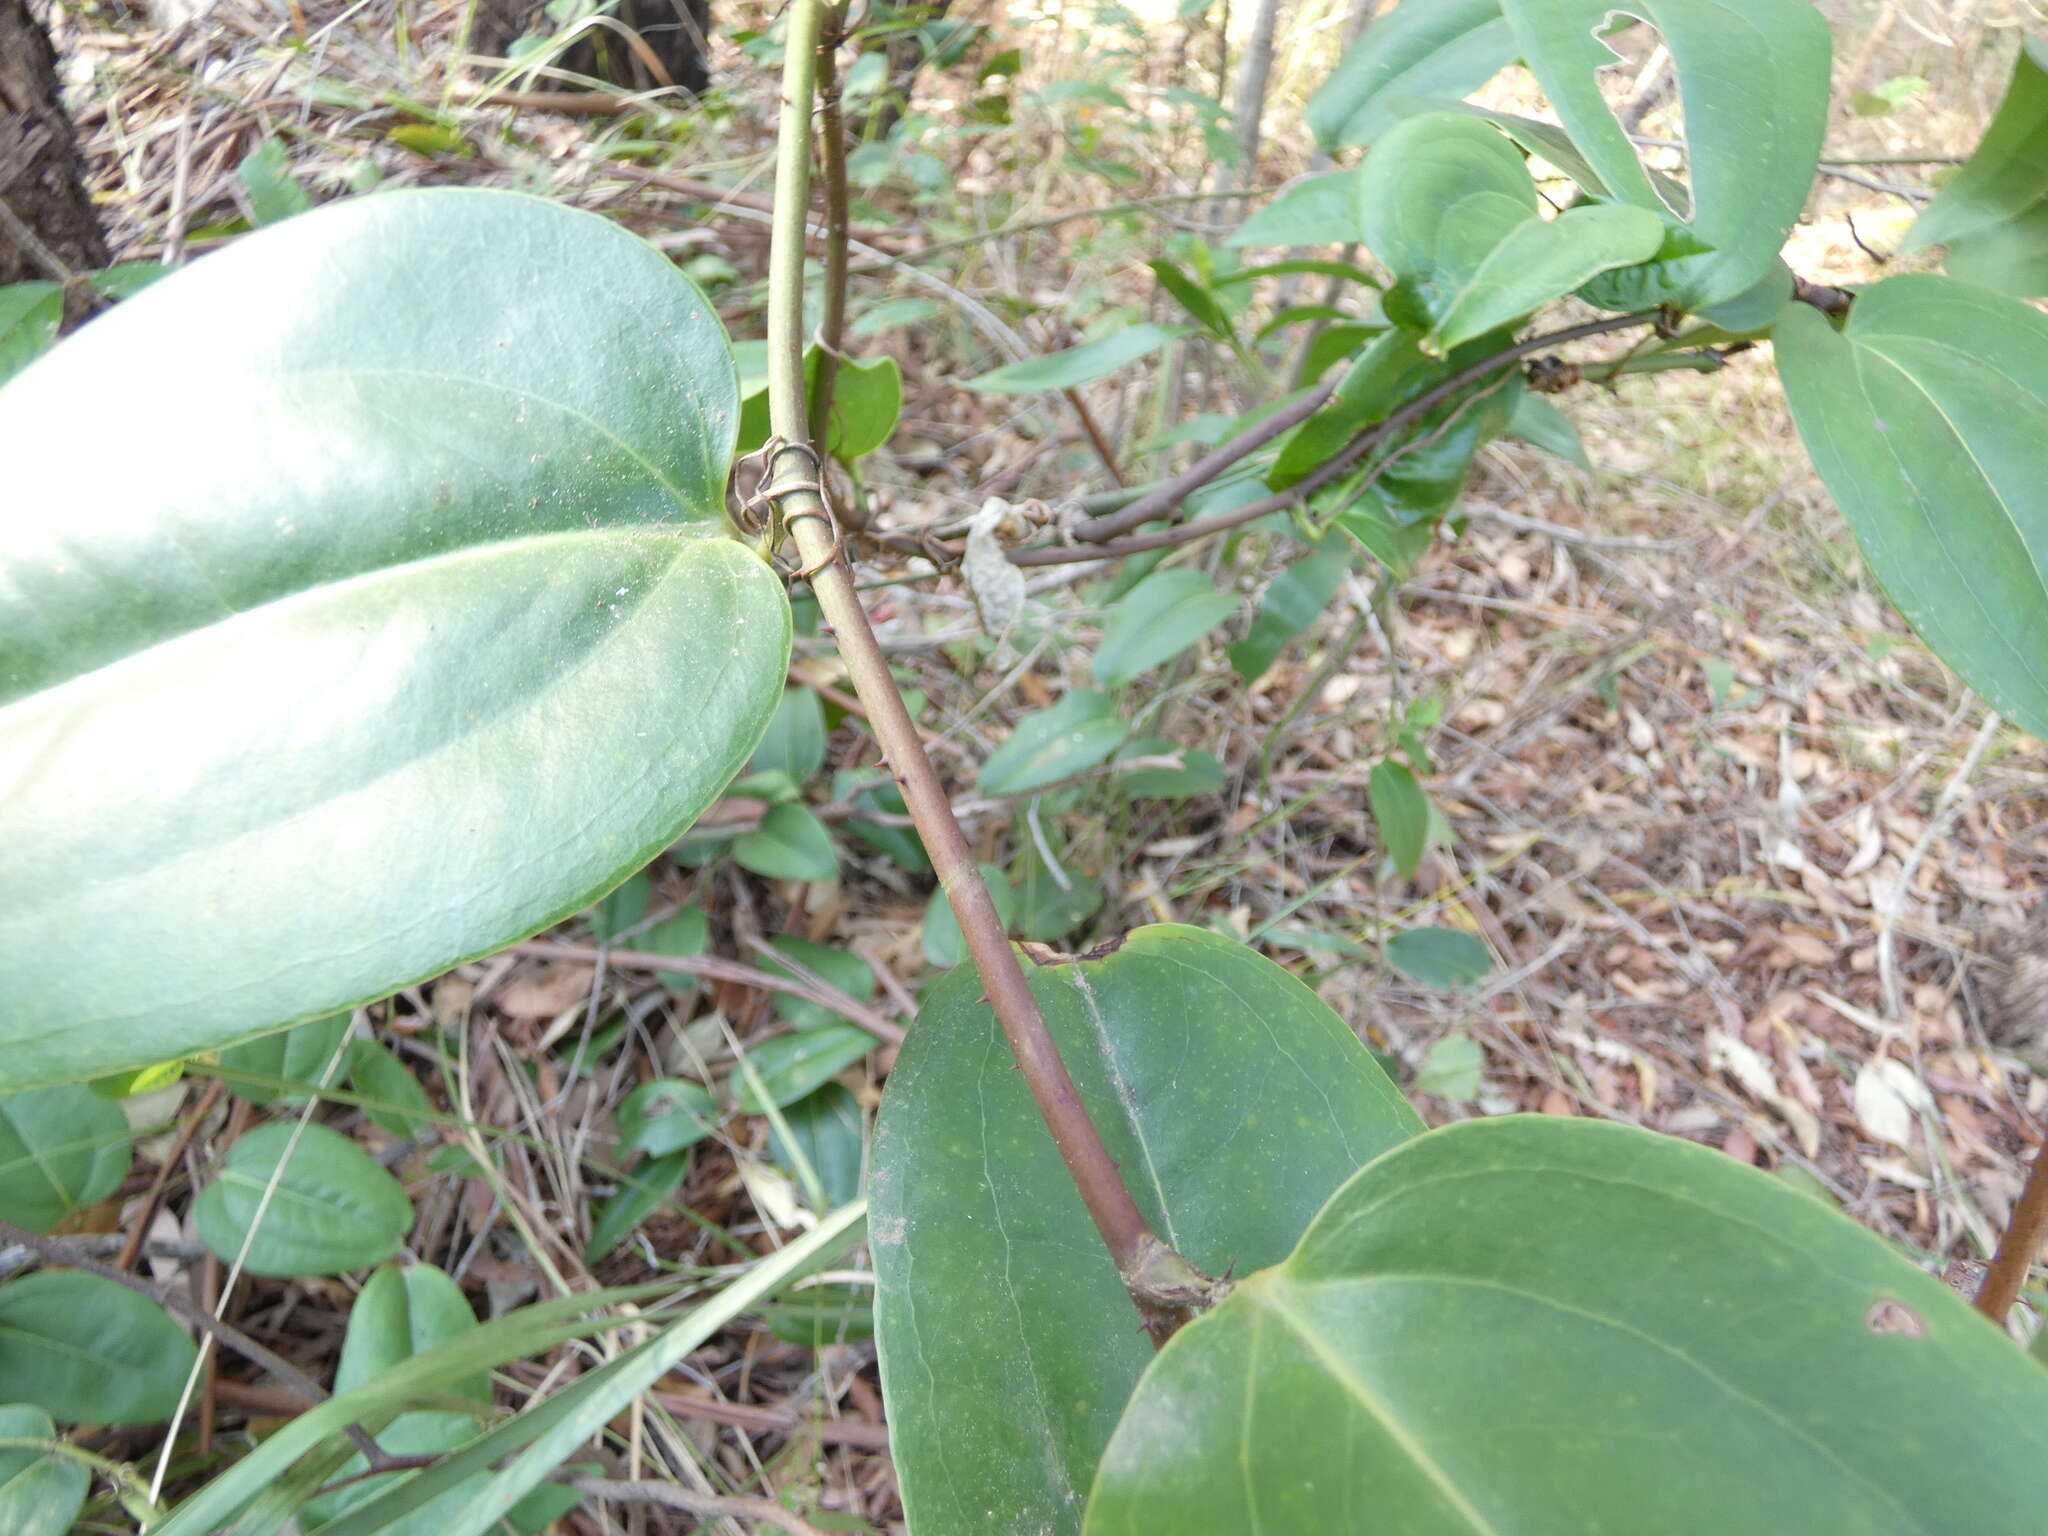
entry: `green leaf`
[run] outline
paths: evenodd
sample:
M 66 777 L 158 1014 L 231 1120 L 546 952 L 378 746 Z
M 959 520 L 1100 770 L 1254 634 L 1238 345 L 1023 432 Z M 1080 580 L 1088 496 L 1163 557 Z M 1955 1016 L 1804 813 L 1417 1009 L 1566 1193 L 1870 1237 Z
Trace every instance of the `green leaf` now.
M 1971 157 L 1922 212 L 1907 233 L 1901 249 L 1907 253 L 1945 245 L 1947 272 L 2018 297 L 2048 295 L 2048 38 L 2023 38 L 2014 73 L 1997 113 Z
M 347 1392 L 371 1384 L 406 1361 L 475 1331 L 479 1323 L 456 1281 L 430 1264 L 380 1268 L 363 1287 L 351 1310 L 335 1381 L 336 1392 Z M 479 1417 L 461 1412 L 436 1410 L 401 1414 L 376 1435 L 378 1444 L 387 1454 L 408 1456 L 443 1455 L 477 1436 Z M 416 1473 L 403 1472 L 364 1479 L 305 1505 L 308 1529 L 338 1518 L 403 1483 Z M 390 1536 L 430 1536 L 460 1501 L 441 1496 L 448 1502 L 432 1505 L 387 1528 Z M 488 1375 L 481 1373 L 445 1386 L 444 1395 L 470 1399 L 487 1409 L 492 1398 Z M 360 1454 L 345 1463 L 336 1476 L 356 1477 L 368 1469 Z
M 58 1422 L 116 1425 L 160 1422 L 172 1415 L 196 1358 L 196 1348 L 176 1322 L 154 1301 L 114 1282 L 78 1271 L 43 1270 L 0 1285 L 0 1379 L 13 1399 L 40 1408 Z
M 1524 391 L 1516 401 L 1505 428 L 1505 434 L 1540 448 L 1582 469 L 1590 470 L 1591 465 L 1576 427 L 1564 413 L 1543 395 Z
M 1230 663 L 1242 681 L 1249 683 L 1263 675 L 1294 638 L 1305 631 L 1330 603 L 1352 566 L 1352 551 L 1341 538 L 1327 538 L 1304 557 L 1290 565 L 1269 584 L 1247 637 L 1227 649 Z
M 885 445 L 893 432 L 901 412 L 903 396 L 901 370 L 893 357 L 882 356 L 869 359 L 844 358 L 835 376 L 827 451 L 847 464 Z M 813 352 L 806 378 L 815 374 L 817 353 Z
M 1119 749 L 1112 761 L 1119 766 L 1113 785 L 1128 801 L 1144 798 L 1185 799 L 1216 792 L 1221 788 L 1226 775 L 1221 761 L 1207 749 L 1183 747 L 1165 738 L 1147 737 L 1134 740 Z M 1120 766 L 1132 759 L 1177 757 L 1183 766 Z
M 879 983 L 873 970 L 859 954 L 847 949 L 818 944 L 794 935 L 777 935 L 769 941 L 776 954 L 758 957 L 764 970 L 795 976 L 800 968 L 864 1003 L 873 998 Z M 774 993 L 772 1005 L 777 1015 L 799 1030 L 822 1027 L 837 1022 L 841 1017 L 826 1006 L 788 993 Z
M 686 907 L 635 935 L 632 940 L 633 947 L 645 952 L 689 958 L 702 954 L 710 946 L 709 916 L 702 908 Z M 686 993 L 697 985 L 699 978 L 692 973 L 681 971 L 660 971 L 655 975 L 672 990 Z
M 1221 1306 L 1182 1330 L 1148 1369 L 1103 1459 L 1087 1515 L 1090 1536 L 1180 1531 L 1333 1531 L 1369 1528 L 1426 1535 L 1477 1532 L 1994 1531 L 2048 1499 L 2048 1376 L 1956 1294 L 1843 1215 L 1720 1152 L 1624 1126 L 1543 1116 L 1469 1120 L 1404 1143 L 1361 1170 L 1321 1211 L 1285 1264 L 1242 1280 Z
M 964 383 L 966 388 L 993 393 L 1036 393 L 1070 388 L 1110 374 L 1194 331 L 1194 327 L 1165 325 L 1146 322 L 1130 326 L 1109 335 L 1066 350 L 1006 365 Z
M 747 768 L 749 773 L 781 771 L 800 783 L 820 771 L 825 763 L 827 736 L 822 703 L 815 689 L 793 686 L 785 689 L 775 715 Z
M 1376 763 L 1369 776 L 1368 795 L 1372 816 L 1380 831 L 1386 852 L 1403 878 L 1413 875 L 1427 846 L 1429 803 L 1427 794 L 1407 767 L 1390 759 Z
M 34 1086 L 193 1055 L 389 994 L 570 916 L 671 843 L 746 761 L 778 702 L 788 660 L 789 610 L 775 573 L 728 534 L 723 495 L 738 399 L 718 319 L 664 256 L 604 219 L 531 197 L 439 188 L 337 202 L 240 240 L 102 315 L 0 391 L 10 505 L 23 511 L 0 522 L 0 972 L 10 979 L 0 1034 L 0 1086 Z M 94 412 L 114 376 L 155 404 L 124 424 L 123 452 L 106 454 Z
M 270 1123 L 256 1128 L 234 1142 L 220 1175 L 201 1192 L 194 1206 L 194 1223 L 201 1241 L 222 1260 L 232 1262 L 240 1255 L 266 1191 L 276 1181 L 243 1265 L 249 1273 L 274 1276 L 334 1275 L 380 1263 L 394 1256 L 412 1224 L 412 1207 L 398 1181 L 348 1138 L 317 1124 Z
M 1480 938 L 1463 930 L 1441 927 L 1405 929 L 1389 938 L 1386 947 L 1387 960 L 1399 971 L 1426 986 L 1444 990 L 1461 990 L 1475 985 L 1493 970 L 1492 953 Z
M 54 346 L 64 316 L 61 286 L 53 282 L 34 280 L 0 286 L 0 384 L 21 371 Z
M 67 1536 L 83 1507 L 91 1478 L 85 1465 L 59 1454 L 24 1448 L 0 1448 L 0 1527 L 14 1536 Z M 0 1439 L 55 1440 L 55 1429 L 50 1416 L 34 1406 L 16 1403 L 0 1406 Z
M 1146 264 L 1166 290 L 1186 312 L 1219 339 L 1234 346 L 1237 342 L 1234 327 L 1215 295 L 1200 281 L 1183 270 L 1172 260 L 1157 257 Z
M 587 914 L 593 937 L 601 944 L 615 943 L 644 920 L 652 898 L 652 881 L 644 868 L 629 876 L 590 908 Z
M 1025 715 L 1017 723 L 1010 737 L 983 764 L 978 783 L 984 795 L 1016 795 L 1072 777 L 1104 762 L 1129 733 L 1129 726 L 1117 715 L 1113 701 L 1102 693 L 1079 689 L 1067 691 L 1052 707 Z
M 1502 0 L 1521 52 L 1574 144 L 1617 201 L 1684 220 L 1708 251 L 1660 262 L 1650 301 L 1695 310 L 1735 298 L 1767 274 L 1804 208 L 1817 165 L 1829 100 L 1830 42 L 1826 21 L 1807 0 L 1639 0 L 1624 11 L 1656 26 L 1674 64 L 1683 103 L 1691 207 L 1663 193 L 1644 168 L 1601 91 L 1602 71 L 1617 58 L 1599 32 L 1616 8 L 1606 0 Z
M 1241 223 L 1224 244 L 1232 249 L 1253 246 L 1302 246 L 1346 243 L 1360 238 L 1353 174 L 1347 171 L 1313 175 L 1291 185 Z
M 1994 707 L 2036 736 L 2048 735 L 2048 478 L 2042 474 L 2041 445 L 2048 440 L 2048 319 L 2027 305 L 1977 286 L 1934 275 L 1906 275 L 1885 280 L 1860 294 L 1841 333 L 1807 305 L 1790 305 L 1773 333 L 1777 360 L 1798 432 L 1888 595 L 1930 646 Z
M 1023 938 L 1043 943 L 1060 942 L 1088 922 L 1103 907 L 1108 892 L 1099 878 L 1077 870 L 1063 870 L 1064 882 L 1033 859 L 1019 889 L 1017 931 Z
M 637 1150 L 658 1158 L 678 1152 L 713 1134 L 721 1117 L 716 1096 L 702 1085 L 684 1080 L 657 1079 L 634 1089 L 620 1105 L 616 1115 L 621 1153 Z
M 748 1049 L 747 1058 L 767 1100 L 779 1108 L 793 1103 L 823 1086 L 878 1047 L 877 1038 L 863 1027 L 848 1022 L 836 1022 L 779 1036 Z M 733 1079 L 738 1110 L 744 1113 L 766 1113 L 762 1095 L 737 1069 Z
M 732 849 L 735 859 L 745 868 L 764 877 L 812 881 L 830 881 L 838 876 L 838 857 L 825 825 L 806 807 L 793 803 L 774 806 L 765 814 L 757 828 L 736 839 Z
M 1402 401 L 1438 379 L 1444 371 L 1441 363 L 1425 356 L 1413 329 L 1382 331 L 1363 348 L 1338 383 L 1329 402 L 1284 438 L 1266 479 L 1272 489 L 1284 489 L 1322 465 L 1360 428 L 1384 419 Z
M 1664 240 L 1664 222 L 1648 210 L 1611 204 L 1576 207 L 1551 220 L 1534 219 L 1515 228 L 1491 251 L 1450 305 L 1433 334 L 1437 348 L 1447 349 L 1499 327 L 1515 323 L 1538 308 L 1573 291 L 1600 272 L 1641 262 L 1655 255 Z
M 965 939 L 942 886 L 933 891 L 927 903 L 922 926 L 922 946 L 926 961 L 936 969 L 951 969 L 967 957 Z M 1015 892 L 1007 875 L 999 865 L 987 864 L 978 867 L 1005 932 L 1011 927 L 1015 912 Z
M 859 1199 L 864 1170 L 864 1122 L 858 1100 L 842 1083 L 830 1082 L 785 1108 L 783 1118 L 794 1143 L 818 1179 L 830 1209 Z M 794 1171 L 795 1161 L 779 1130 L 770 1127 L 770 1153 L 781 1167 Z
M 1410 1088 L 1413 1093 L 1430 1095 L 1457 1103 L 1467 1103 L 1477 1098 L 1482 1086 L 1483 1055 L 1480 1046 L 1468 1036 L 1453 1033 L 1433 1042 Z
M 303 1103 L 324 1080 L 350 1026 L 352 1013 L 346 1011 L 223 1049 L 216 1058 L 230 1088 L 237 1096 L 254 1105 L 266 1105 L 281 1098 L 294 1105 Z M 341 1075 L 337 1070 L 331 1081 L 339 1083 Z
M 391 1051 L 373 1040 L 357 1039 L 348 1043 L 350 1081 L 355 1090 L 373 1103 L 363 1105 L 364 1113 L 381 1128 L 395 1136 L 410 1136 L 430 1131 L 436 1122 L 429 1097 L 417 1079 Z
M 1101 1245 L 972 972 L 959 970 L 934 985 L 886 1086 L 870 1185 L 878 1334 L 896 1470 L 910 1528 L 927 1536 L 989 1531 L 1076 1532 L 1095 1461 L 1151 1352 L 1114 1265 Z M 1234 942 L 1187 927 L 1142 927 L 1101 958 L 1026 966 L 1031 986 L 1086 1106 L 1152 1226 L 1208 1274 L 1277 1262 L 1346 1171 L 1420 1129 L 1420 1123 L 1348 1027 L 1286 971 Z M 1269 1530 L 1347 1529 L 1343 1522 L 1313 1526 L 1276 1522 Z M 1153 1532 L 1209 1529 L 1199 1522 L 1147 1526 Z
M 659 1208 L 671 1201 L 689 1169 L 691 1154 L 686 1150 L 664 1157 L 644 1159 L 631 1171 L 621 1176 L 619 1190 L 596 1209 L 592 1222 L 592 1235 L 583 1255 L 587 1264 L 598 1264 Z
M 69 1212 L 107 1198 L 118 1189 L 130 1166 L 130 1128 L 119 1104 L 82 1085 L 67 1085 L 0 1096 L 0 1218 L 38 1234 L 50 1232 Z
M 1202 571 L 1176 567 L 1151 574 L 1116 604 L 1091 666 L 1095 681 L 1109 688 L 1131 682 L 1146 671 L 1184 652 L 1238 609 L 1239 597 L 1233 592 L 1216 590 Z
M 1344 53 L 1335 70 L 1309 101 L 1305 114 L 1309 128 L 1325 148 L 1370 144 L 1395 125 L 1399 103 L 1411 98 L 1433 96 L 1460 97 L 1478 88 L 1518 57 L 1519 48 L 1502 13 L 1501 0 L 1410 0 L 1373 22 L 1363 38 Z
M 292 177 L 288 154 L 282 142 L 275 138 L 265 138 L 237 167 L 236 174 L 246 192 L 253 222 L 259 226 L 273 224 L 310 210 L 313 204 L 305 189 Z

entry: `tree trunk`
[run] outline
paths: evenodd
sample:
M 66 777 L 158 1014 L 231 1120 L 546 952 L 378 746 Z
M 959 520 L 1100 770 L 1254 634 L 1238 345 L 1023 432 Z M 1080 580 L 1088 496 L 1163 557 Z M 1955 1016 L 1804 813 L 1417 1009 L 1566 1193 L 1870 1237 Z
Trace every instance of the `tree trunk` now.
M 73 274 L 106 266 L 109 259 L 96 213 L 85 191 L 83 169 L 73 130 L 60 102 L 54 52 L 47 34 L 28 10 L 27 0 L 0 0 L 0 285 L 36 278 L 61 280 Z
M 628 91 L 646 91 L 670 84 L 700 95 L 708 85 L 709 0 L 618 0 L 608 14 L 636 34 L 659 65 L 659 70 L 615 27 L 604 24 L 586 28 L 554 64 L 560 68 L 606 81 Z M 482 0 L 472 36 L 472 48 L 481 53 L 503 56 L 512 42 L 529 32 L 544 33 L 553 29 L 538 0 Z

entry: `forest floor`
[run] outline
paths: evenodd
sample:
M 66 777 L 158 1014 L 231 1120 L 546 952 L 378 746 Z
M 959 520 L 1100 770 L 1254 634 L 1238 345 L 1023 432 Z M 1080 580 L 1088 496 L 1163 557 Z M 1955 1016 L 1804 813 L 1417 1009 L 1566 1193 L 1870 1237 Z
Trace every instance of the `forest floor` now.
M 1146 921 L 1196 922 L 1248 936 L 1309 981 L 1406 1078 L 1431 1122 L 1516 1110 L 1613 1118 L 1681 1135 L 1797 1180 L 1937 1268 L 1987 1257 L 2041 1137 L 2048 1082 L 1987 1035 L 1985 957 L 2048 881 L 2048 751 L 1996 719 L 1928 654 L 1889 606 L 1803 456 L 1770 367 L 1746 355 L 1717 375 L 1655 375 L 1557 397 L 1583 434 L 1590 471 L 1513 442 L 1486 448 L 1461 536 L 1442 539 L 1382 618 L 1359 580 L 1249 689 L 1222 664 L 1223 631 L 1158 679 L 1147 730 L 1222 759 L 1222 790 L 1181 802 L 1083 801 L 1052 829 L 1065 864 L 1105 882 L 1105 904 L 1063 941 L 1072 949 Z M 1142 262 L 1207 216 L 1194 200 L 1062 217 L 1208 189 L 1200 120 L 1175 87 L 1213 95 L 1214 25 L 1020 7 L 959 12 L 994 27 L 961 63 L 919 75 L 911 135 L 858 153 L 856 219 L 875 248 L 855 280 L 853 348 L 903 365 L 903 423 L 864 471 L 877 525 L 912 530 L 971 513 L 994 482 L 1010 500 L 1053 502 L 1109 483 L 1062 411 L 958 386 L 998 362 L 975 304 L 1044 352 L 1162 309 Z M 153 14 L 71 7 L 58 28 L 96 187 L 120 259 L 198 258 L 246 225 L 256 187 L 237 167 L 268 142 L 316 203 L 375 185 L 478 184 L 537 190 L 615 216 L 685 262 L 741 337 L 759 337 L 773 78 L 757 44 L 720 36 L 711 103 L 644 102 L 624 116 L 488 99 L 492 67 L 459 53 L 463 6 L 223 1 L 190 16 L 173 0 Z M 551 1252 L 537 1263 L 481 1183 L 443 1175 L 412 1248 L 460 1276 L 485 1315 L 547 1291 L 549 1271 L 634 1281 L 663 1261 L 723 1263 L 781 1242 L 805 1219 L 759 1117 L 736 1117 L 700 1148 L 680 1195 L 595 1267 L 582 1258 L 617 1100 L 646 1076 L 729 1066 L 733 1047 L 777 1026 L 765 994 L 729 980 L 673 987 L 647 971 L 531 945 L 406 992 L 377 1017 L 396 1043 L 438 1024 L 473 1041 L 464 1061 L 412 1053 L 435 1094 L 505 1144 L 507 1179 Z M 799 1346 L 749 1322 L 730 1327 L 664 1387 L 636 1442 L 726 1489 L 775 1495 L 821 1530 L 889 1529 L 898 1520 L 870 1343 Z M 636 911 L 600 923 L 621 944 L 685 905 L 710 913 L 713 952 L 753 964 L 762 938 L 793 933 L 864 957 L 882 1016 L 907 1023 L 930 972 L 920 932 L 930 885 L 846 838 L 837 883 L 764 882 L 725 859 L 656 865 Z M 869 593 L 959 792 L 1017 717 L 1086 682 L 1102 594 L 1086 584 L 1043 591 L 1022 661 L 979 638 L 967 591 L 949 576 Z M 1960 4 L 1891 0 L 1839 10 L 1835 156 L 1956 155 L 1973 143 L 2004 82 L 2011 41 Z M 1382 871 L 1364 781 L 1395 703 L 1440 699 L 1429 787 L 1454 836 L 1407 882 Z M 1883 163 L 1828 181 L 1795 239 L 1795 265 L 1815 280 L 1868 279 L 1936 166 Z M 1149 365 L 1086 390 L 1133 476 L 1159 473 L 1161 408 L 1231 410 L 1225 371 L 1195 357 L 1172 392 Z M 1338 18 L 1309 4 L 1285 32 L 1255 184 L 1273 187 L 1309 163 L 1297 108 L 1332 55 Z M 240 1322 L 320 1376 L 332 1370 L 344 1296 L 259 1281 L 239 1305 Z M 1466 993 L 1422 989 L 1382 963 L 1379 936 L 1393 921 L 1463 927 L 1486 939 L 1496 968 Z M 1020 805 L 977 801 L 967 825 L 982 857 L 1008 864 L 1032 834 Z M 1205 556 L 1214 579 L 1255 596 L 1285 551 L 1247 538 Z M 793 678 L 839 704 L 844 674 L 821 647 L 800 651 Z M 200 1100 L 171 1101 L 213 1147 L 250 1117 Z M 871 1118 L 893 1052 L 885 1046 L 844 1077 Z M 858 544 L 866 582 L 924 574 L 916 560 Z M 875 760 L 857 720 L 832 731 L 830 768 Z M 604 1030 L 623 1044 L 592 1071 L 574 1051 Z M 108 421 L 151 407 L 110 380 Z M 996 97 L 1010 120 L 970 127 L 970 104 Z M 693 1529 L 689 1516 L 651 1510 L 644 1530 Z M 585 919 L 551 937 L 575 946 L 599 936 Z M 1038 94 L 1079 79 L 1115 94 Z

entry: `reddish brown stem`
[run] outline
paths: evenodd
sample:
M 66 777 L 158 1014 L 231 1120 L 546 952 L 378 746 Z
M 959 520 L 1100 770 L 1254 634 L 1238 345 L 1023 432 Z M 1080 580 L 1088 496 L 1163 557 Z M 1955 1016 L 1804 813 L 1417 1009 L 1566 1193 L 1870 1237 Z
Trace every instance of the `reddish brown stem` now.
M 2037 1152 L 2022 1194 L 1983 1281 L 1976 1302 L 1977 1308 L 2001 1329 L 2048 1234 L 2048 1146 Z

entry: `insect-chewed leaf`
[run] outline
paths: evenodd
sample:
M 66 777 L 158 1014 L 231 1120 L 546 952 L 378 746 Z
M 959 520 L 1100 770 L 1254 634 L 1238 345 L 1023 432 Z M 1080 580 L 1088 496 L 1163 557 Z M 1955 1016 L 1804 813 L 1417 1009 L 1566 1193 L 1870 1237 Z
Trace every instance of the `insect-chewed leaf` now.
M 744 764 L 779 700 L 790 640 L 787 601 L 770 569 L 729 534 L 722 498 L 738 405 L 731 353 L 713 311 L 662 255 L 604 219 L 520 195 L 445 189 L 375 195 L 304 213 L 193 264 L 97 320 L 0 390 L 0 460 L 7 465 L 9 514 L 0 532 L 0 958 L 9 1000 L 0 1028 L 0 1086 L 32 1085 L 190 1055 L 391 992 L 578 911 L 673 840 Z M 152 405 L 124 416 L 113 450 L 98 408 L 110 377 Z

